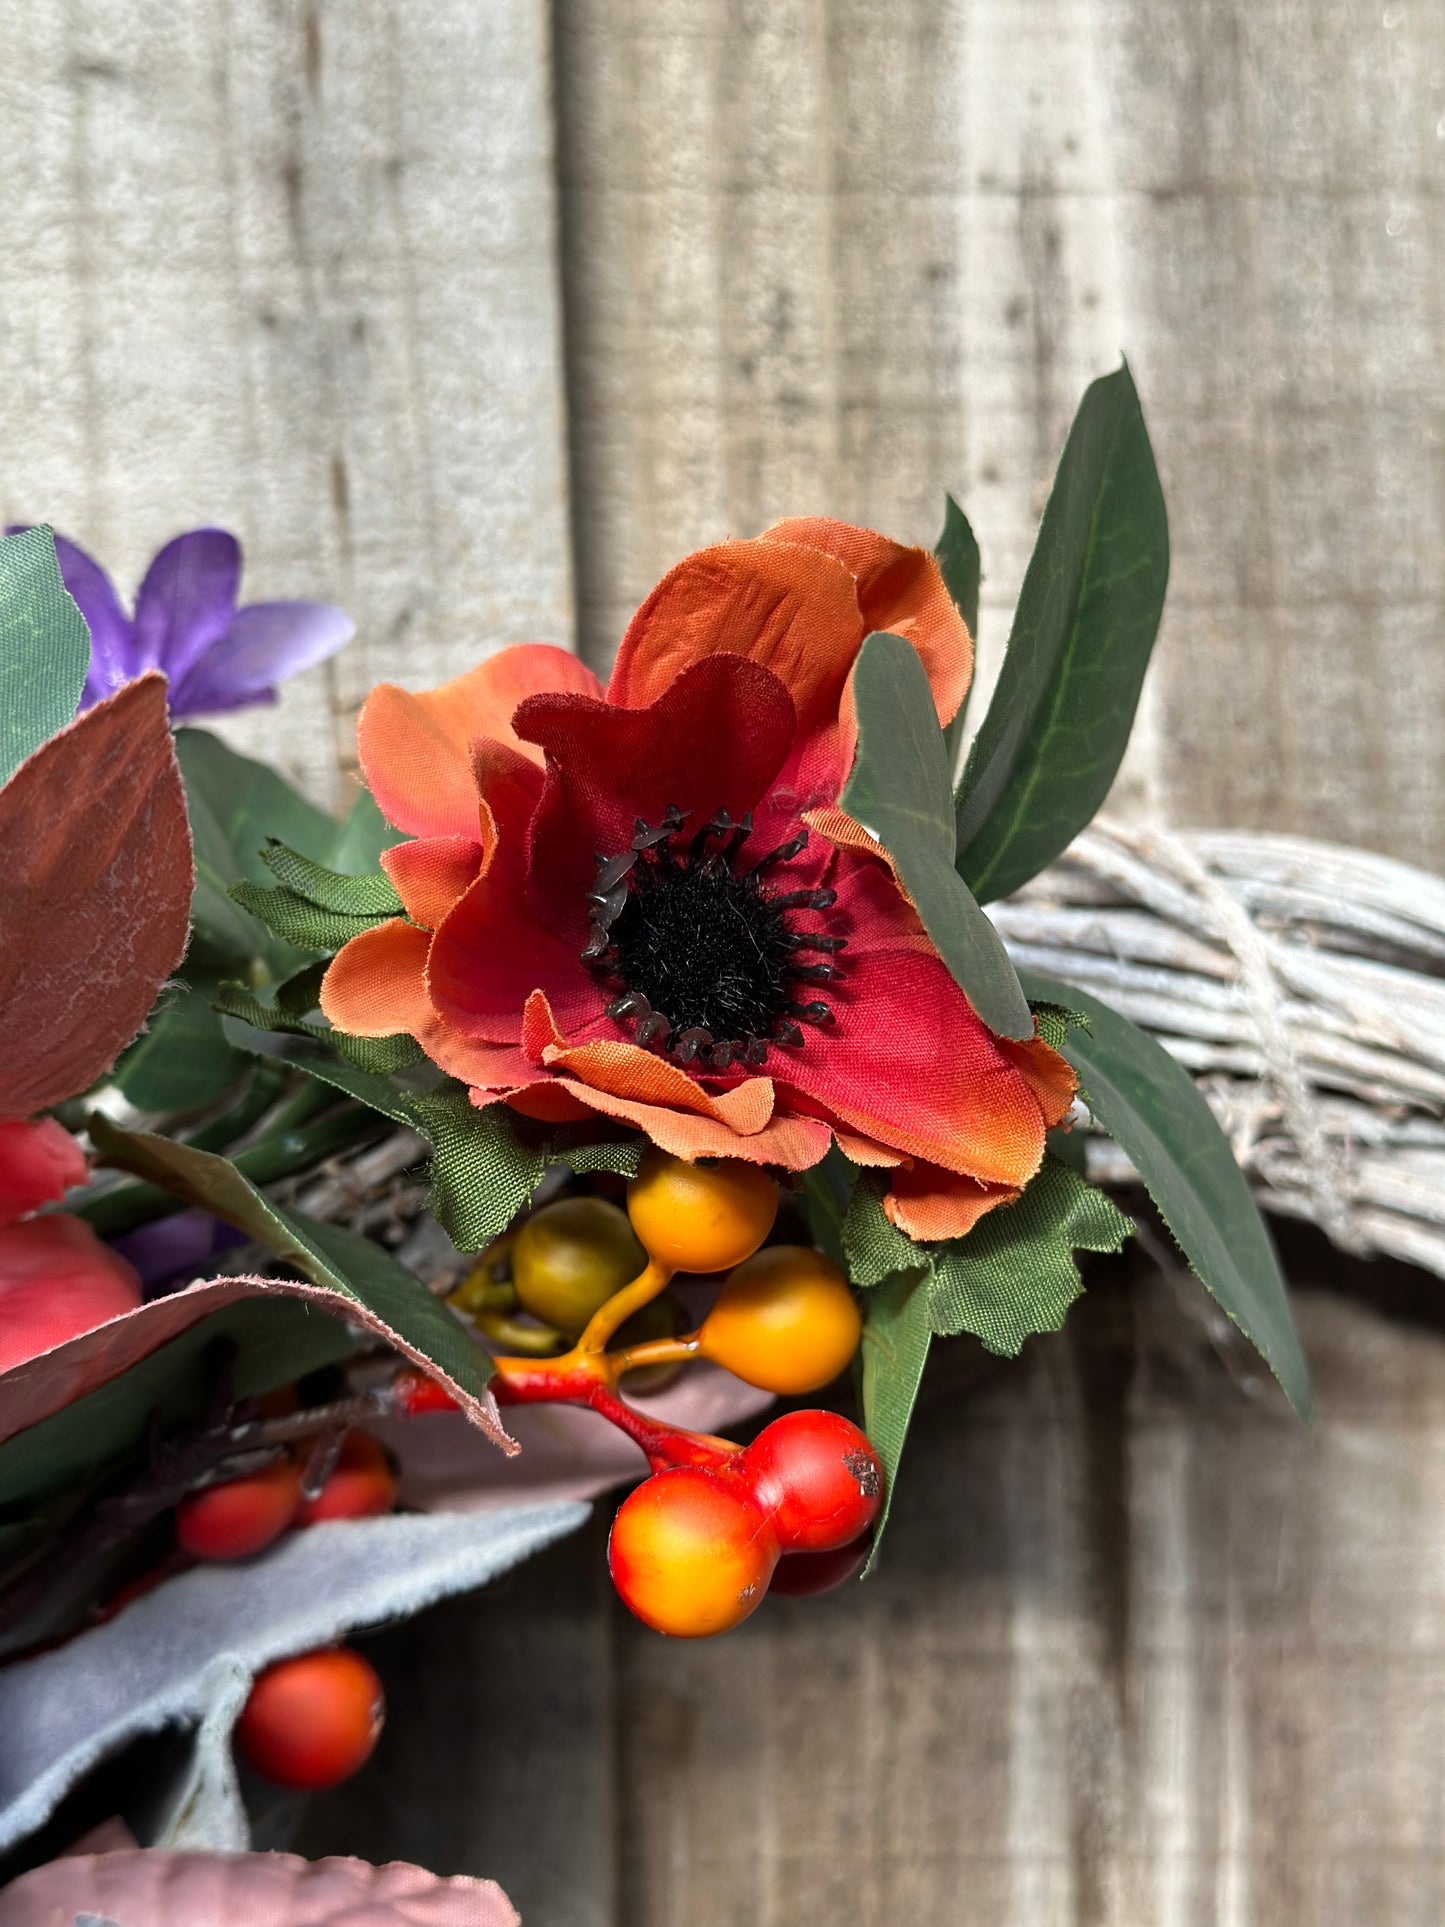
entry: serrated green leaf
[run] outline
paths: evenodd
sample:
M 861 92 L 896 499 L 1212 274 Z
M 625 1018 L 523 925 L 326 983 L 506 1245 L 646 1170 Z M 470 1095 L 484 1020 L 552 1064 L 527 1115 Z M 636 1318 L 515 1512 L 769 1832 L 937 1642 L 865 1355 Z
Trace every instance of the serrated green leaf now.
M 546 1169 L 542 1148 L 522 1141 L 505 1104 L 493 1104 L 480 1111 L 471 1104 L 464 1087 L 457 1085 L 408 1098 L 407 1110 L 432 1147 L 433 1209 L 440 1225 L 460 1251 L 481 1251 L 505 1229 L 530 1198 Z
M 877 1558 L 890 1510 L 902 1453 L 932 1339 L 926 1276 L 918 1269 L 892 1275 L 865 1299 L 861 1346 L 864 1429 L 885 1469 L 884 1501 L 873 1529 L 873 1541 L 864 1576 L 871 1570 Z
M 261 999 L 244 984 L 232 981 L 223 981 L 217 987 L 212 997 L 213 1008 L 223 1017 L 237 1020 L 258 1031 L 320 1039 L 327 1037 L 325 1028 Z
M 350 916 L 324 909 L 288 888 L 265 888 L 246 879 L 230 884 L 227 895 L 256 918 L 272 933 L 294 949 L 328 953 L 339 951 L 349 940 L 385 920 L 369 916 Z
M 483 1399 L 491 1373 L 487 1357 L 425 1286 L 382 1248 L 358 1234 L 303 1217 L 268 1199 L 226 1159 L 153 1134 L 125 1132 L 98 1115 L 90 1121 L 91 1136 L 103 1158 L 234 1225 L 308 1278 L 366 1306 L 407 1344 L 430 1359 L 469 1394 Z
M 315 906 L 353 918 L 383 921 L 403 914 L 403 904 L 387 877 L 379 871 L 360 875 L 343 875 L 293 850 L 275 838 L 268 838 L 261 858 L 280 883 Z
M 967 518 L 951 494 L 946 494 L 944 528 L 933 551 L 946 587 L 962 617 L 976 648 L 977 644 L 981 571 L 981 558 L 978 544 Z M 965 729 L 969 691 L 966 691 L 958 710 L 944 730 L 946 750 L 950 772 L 956 765 L 958 750 Z
M 916 650 L 903 637 L 876 632 L 866 639 L 852 673 L 859 739 L 854 764 L 840 799 L 843 810 L 877 837 L 891 857 L 936 949 L 980 1019 L 998 1035 L 1015 1039 L 1033 1036 L 1033 1021 L 1015 971 L 998 934 L 955 871 L 953 807 L 948 761 L 925 669 Z
M 1029 971 L 1024 980 L 1031 996 L 1081 1010 L 1090 1029 L 1072 1031 L 1062 1050 L 1086 1086 L 1092 1114 L 1125 1151 L 1194 1271 L 1274 1372 L 1296 1412 L 1305 1417 L 1310 1405 L 1309 1377 L 1271 1240 L 1228 1142 L 1189 1074 L 1158 1042 L 1103 1003 L 1075 987 Z
M 23 760 L 76 716 L 90 660 L 90 636 L 80 610 L 67 592 L 58 566 L 52 531 L 43 525 L 0 539 L 0 784 L 6 781 Z
M 986 717 L 972 746 L 957 794 L 958 869 L 981 903 L 1006 896 L 1051 863 L 1094 815 L 1106 796 L 1122 758 L 1161 615 L 1168 573 L 1167 515 L 1143 415 L 1127 364 L 1089 386 L 1071 429 L 1022 588 L 1003 666 Z
M 127 1052 L 113 1075 L 126 1100 L 140 1110 L 159 1113 L 195 1111 L 218 1101 L 238 1080 L 249 1061 L 229 1044 L 207 995 L 194 987 L 170 993 L 151 1015 L 145 1032 Z
M 1039 1038 L 1053 1050 L 1060 1051 L 1067 1037 L 1071 1022 L 1075 1021 L 1074 1014 L 1058 1005 L 1044 1002 L 1033 1002 L 1031 1006 Z
M 1073 1251 L 1115 1252 L 1134 1228 L 1107 1196 L 1055 1158 L 1045 1156 L 1042 1167 L 1015 1203 L 989 1210 L 968 1235 L 936 1249 L 928 1291 L 930 1326 L 939 1334 L 971 1333 L 995 1354 L 1016 1357 L 1028 1335 L 1058 1330 L 1083 1285 Z
M 882 1283 L 897 1272 L 928 1265 L 927 1248 L 915 1244 L 885 1216 L 881 1203 L 889 1182 L 888 1173 L 869 1170 L 857 1175 L 841 1225 L 841 1240 L 848 1276 L 855 1287 L 868 1290 Z

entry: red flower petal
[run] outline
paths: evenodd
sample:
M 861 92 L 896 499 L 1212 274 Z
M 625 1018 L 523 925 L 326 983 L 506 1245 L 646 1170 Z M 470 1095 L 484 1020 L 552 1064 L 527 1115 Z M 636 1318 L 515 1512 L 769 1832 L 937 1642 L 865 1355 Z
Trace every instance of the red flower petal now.
M 629 845 L 637 817 L 655 826 L 671 804 L 687 812 L 694 828 L 725 807 L 736 819 L 762 800 L 788 754 L 795 731 L 794 705 L 776 675 L 739 656 L 722 654 L 691 665 L 646 708 L 621 708 L 575 696 L 538 696 L 521 705 L 514 721 L 519 734 L 543 747 L 547 760 L 546 787 L 532 827 L 528 889 L 538 918 L 567 942 L 574 956 L 587 939 L 587 893 L 596 874 L 594 852 L 618 853 Z
M 601 687 L 593 673 L 566 651 L 551 645 L 532 643 L 505 649 L 465 674 L 433 690 L 413 694 L 390 684 L 379 684 L 368 697 L 358 722 L 358 746 L 363 772 L 383 815 L 400 829 L 417 836 L 457 835 L 477 839 L 477 794 L 470 761 L 471 744 L 477 737 L 493 737 L 515 749 L 520 746 L 511 728 L 512 713 L 524 698 L 544 689 L 601 697 Z
M 489 867 L 450 910 L 434 937 L 427 966 L 427 991 L 439 1017 L 466 1037 L 514 1045 L 521 1039 L 524 1008 L 532 991 L 542 990 L 566 1029 L 573 1030 L 599 1014 L 608 998 L 579 961 L 580 938 L 567 943 L 537 921 L 527 899 L 519 838 L 513 836 L 500 839 Z
M 434 929 L 475 878 L 484 861 L 484 845 L 463 837 L 429 837 L 398 844 L 381 852 L 380 865 L 400 897 L 410 919 L 428 930 Z
M 45 1204 L 59 1201 L 68 1189 L 86 1182 L 87 1170 L 85 1156 L 75 1138 L 52 1117 L 33 1120 L 0 1120 L 0 1230 Z

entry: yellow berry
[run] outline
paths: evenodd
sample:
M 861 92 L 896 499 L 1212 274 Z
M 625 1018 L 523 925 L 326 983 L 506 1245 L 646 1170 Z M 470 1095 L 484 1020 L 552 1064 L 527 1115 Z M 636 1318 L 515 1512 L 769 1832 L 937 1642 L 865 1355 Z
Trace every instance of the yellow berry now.
M 701 1330 L 701 1353 L 752 1385 L 783 1395 L 810 1392 L 830 1382 L 846 1367 L 858 1346 L 862 1318 L 844 1275 L 822 1252 L 798 1246 L 774 1245 L 760 1250 L 731 1272 Z
M 538 1211 L 517 1232 L 512 1249 L 512 1280 L 521 1304 L 532 1315 L 558 1331 L 579 1334 L 598 1309 L 645 1268 L 646 1256 L 621 1209 L 595 1196 L 560 1199 Z
M 628 1186 L 628 1216 L 650 1257 L 677 1270 L 705 1273 L 729 1270 L 756 1251 L 772 1227 L 777 1208 L 777 1187 L 760 1167 L 736 1159 L 693 1164 L 653 1148 L 644 1155 L 638 1174 Z

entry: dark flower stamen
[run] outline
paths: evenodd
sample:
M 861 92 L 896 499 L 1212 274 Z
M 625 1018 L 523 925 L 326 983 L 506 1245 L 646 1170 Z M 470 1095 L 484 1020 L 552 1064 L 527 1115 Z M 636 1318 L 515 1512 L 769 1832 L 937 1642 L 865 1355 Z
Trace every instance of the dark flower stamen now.
M 605 1008 L 616 1022 L 632 1021 L 638 1045 L 655 1045 L 682 1065 L 696 1063 L 712 1072 L 763 1065 L 772 1044 L 796 1047 L 804 1041 L 795 1016 L 815 1024 L 833 1021 L 828 1004 L 795 1002 L 793 987 L 800 982 L 832 982 L 843 974 L 834 962 L 797 962 L 800 948 L 837 952 L 847 939 L 792 927 L 790 912 L 828 909 L 837 899 L 831 888 L 773 892 L 764 873 L 797 855 L 809 841 L 804 828 L 748 868 L 738 863 L 753 828 L 751 812 L 736 821 L 721 807 L 682 843 L 684 812 L 670 805 L 655 828 L 638 817 L 628 848 L 615 854 L 596 853 L 597 875 L 587 895 L 590 932 L 581 960 L 621 981 L 623 988 Z

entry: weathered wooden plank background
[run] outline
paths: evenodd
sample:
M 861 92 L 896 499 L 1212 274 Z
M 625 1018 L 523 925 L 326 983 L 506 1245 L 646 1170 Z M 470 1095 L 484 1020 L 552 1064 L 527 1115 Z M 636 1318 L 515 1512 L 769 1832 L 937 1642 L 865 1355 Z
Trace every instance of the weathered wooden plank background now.
M 1445 865 L 1445 226 L 1445 6 L 1431 0 L 554 0 L 191 0 L 0 0 L 0 512 L 55 521 L 133 581 L 153 547 L 182 525 L 219 519 L 246 540 L 251 595 L 331 594 L 358 616 L 358 644 L 230 734 L 283 759 L 319 796 L 343 792 L 358 699 L 383 674 L 421 686 L 520 635 L 572 639 L 602 666 L 631 606 L 683 549 L 812 509 L 931 539 L 944 486 L 965 501 L 984 542 L 983 674 L 991 676 L 1054 458 L 1084 381 L 1130 354 L 1170 496 L 1176 562 L 1164 636 L 1116 808 L 1169 821 L 1294 828 Z M 697 1650 L 658 1645 L 608 1607 L 594 1542 L 563 1549 L 494 1598 L 446 1609 L 391 1637 L 399 1708 L 377 1769 L 316 1814 L 310 1841 L 497 1873 L 523 1901 L 529 1927 L 696 1927 L 817 1921 L 1212 1927 L 1434 1926 L 1445 1902 L 1444 1344 L 1432 1323 L 1308 1289 L 1300 1303 L 1323 1409 L 1312 1433 L 1221 1368 L 1197 1315 L 1142 1273 L 1102 1280 L 1071 1332 L 970 1388 L 937 1383 L 882 1575 L 855 1596 L 761 1616 L 731 1640 Z M 1374 1296 L 1404 1275 L 1382 1267 L 1351 1280 Z M 1324 1248 L 1305 1243 L 1296 1275 L 1317 1283 Z

